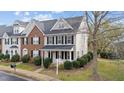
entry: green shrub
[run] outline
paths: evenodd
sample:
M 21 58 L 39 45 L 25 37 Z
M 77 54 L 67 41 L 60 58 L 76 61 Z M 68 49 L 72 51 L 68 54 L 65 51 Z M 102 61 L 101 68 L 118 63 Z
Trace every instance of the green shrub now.
M 17 54 L 15 55 L 13 55 L 11 59 L 11 62 L 18 62 L 20 60 L 20 56 Z
M 90 54 L 86 54 L 82 57 L 86 58 L 87 62 L 90 62 L 91 58 Z
M 87 64 L 87 59 L 82 57 L 80 63 L 80 67 L 82 67 Z
M 4 54 L 2 53 L 0 53 L 0 60 L 4 59 Z
M 113 58 L 113 54 L 115 53 L 104 51 L 103 50 L 100 54 L 100 57 L 103 58 L 108 59 L 112 59 Z
M 78 61 L 73 61 L 72 63 L 74 68 L 79 68 L 80 66 L 80 62 Z
M 36 66 L 40 66 L 41 64 L 41 57 L 39 56 L 35 57 L 34 58 L 34 63 Z
M 68 70 L 72 69 L 73 65 L 72 62 L 68 61 L 65 61 L 64 64 L 64 69 Z
M 52 60 L 49 58 L 45 58 L 43 64 L 45 68 L 49 68 L 50 64 L 51 66 Z
M 7 62 L 10 58 L 10 55 L 9 54 L 5 54 L 4 57 L 5 60 L 6 58 Z
M 90 55 L 92 61 L 93 57 L 93 53 L 89 51 L 87 54 Z
M 88 56 L 86 55 L 84 55 L 80 58 L 82 59 L 80 60 L 85 59 L 85 62 L 87 65 L 88 61 Z
M 28 63 L 30 60 L 30 56 L 28 55 L 24 55 L 21 59 L 23 63 Z

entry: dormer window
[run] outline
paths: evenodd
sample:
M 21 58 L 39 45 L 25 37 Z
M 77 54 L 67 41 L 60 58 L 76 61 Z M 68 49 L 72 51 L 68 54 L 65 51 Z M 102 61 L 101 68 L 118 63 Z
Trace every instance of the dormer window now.
M 64 24 L 62 23 L 58 25 L 60 29 L 63 29 L 64 28 Z

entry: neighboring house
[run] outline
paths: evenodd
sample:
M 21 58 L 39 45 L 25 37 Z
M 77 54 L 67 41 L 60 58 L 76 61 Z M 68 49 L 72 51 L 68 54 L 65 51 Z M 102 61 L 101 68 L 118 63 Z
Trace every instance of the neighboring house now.
M 43 21 L 31 20 L 31 22 L 29 22 L 15 21 L 13 25 L 11 26 L 0 26 L 0 51 L 5 54 L 10 54 L 11 57 L 17 53 L 21 56 L 28 54 L 32 57 L 39 56 L 41 56 L 45 58 L 48 57 L 52 58 L 53 62 L 55 62 L 59 59 L 60 62 L 65 62 L 63 61 L 68 60 L 70 61 L 75 60 L 83 55 L 87 53 L 88 49 L 88 34 L 85 18 L 85 17 L 80 16 L 82 17 L 65 18 L 61 18 L 57 20 L 58 19 Z

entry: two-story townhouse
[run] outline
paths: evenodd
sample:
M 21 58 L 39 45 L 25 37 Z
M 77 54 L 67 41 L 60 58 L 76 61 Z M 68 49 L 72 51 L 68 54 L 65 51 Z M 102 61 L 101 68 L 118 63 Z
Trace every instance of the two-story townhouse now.
M 25 30 L 21 33 L 22 37 L 21 38 L 21 54 L 22 56 L 26 54 L 29 54 L 31 58 L 37 56 L 41 56 L 41 49 L 43 48 L 44 44 L 44 32 L 42 30 L 42 23 L 38 22 L 40 21 L 32 20 L 27 26 Z
M 6 26 L 1 29 L 1 26 L 0 29 L 0 34 L 1 44 L 0 48 L 2 52 L 2 53 L 6 54 L 7 52 L 11 56 L 17 53 L 21 56 L 28 54 L 32 57 L 38 56 L 39 55 L 43 57 L 44 58 L 48 57 L 52 58 L 53 62 L 56 62 L 59 58 L 59 62 L 63 62 L 66 60 L 71 60 L 69 61 L 75 60 L 83 55 L 87 53 L 88 48 L 87 47 L 88 37 L 87 28 L 85 20 L 85 17 L 80 16 L 82 17 L 64 18 L 51 20 L 43 21 L 32 20 L 29 22 L 15 21 L 13 25 L 14 26 Z
M 63 19 L 63 18 L 56 20 L 54 24 L 52 24 L 51 28 L 50 26 L 46 34 L 45 39 L 45 43 L 43 44 L 45 44 L 42 50 L 43 51 L 45 52 L 45 57 L 49 57 L 52 58 L 53 62 L 57 62 L 58 59 L 61 64 L 62 61 L 62 63 L 66 60 L 72 61 L 75 60 L 83 55 L 87 53 L 88 49 L 88 37 L 87 28 L 85 20 L 85 17 L 75 17 L 73 18 L 69 18 Z
M 20 39 L 21 41 L 21 33 L 25 28 L 27 24 L 26 22 L 22 22 L 17 20 L 17 21 L 14 22 L 12 26 L 5 26 L 4 29 L 0 29 L 1 33 L 2 45 L 2 50 L 1 48 L 2 53 L 6 54 L 10 54 L 10 58 L 11 57 L 16 54 L 19 54 L 20 56 L 20 50 L 21 52 L 20 48 L 21 44 Z

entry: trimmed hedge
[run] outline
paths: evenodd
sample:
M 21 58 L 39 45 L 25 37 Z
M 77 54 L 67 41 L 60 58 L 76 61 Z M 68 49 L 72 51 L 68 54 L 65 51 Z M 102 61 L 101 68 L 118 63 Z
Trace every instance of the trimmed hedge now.
M 100 54 L 101 59 L 102 58 L 109 59 L 113 59 L 113 53 L 111 52 L 102 51 Z
M 28 63 L 30 60 L 30 56 L 28 55 L 24 55 L 21 59 L 23 63 Z
M 20 56 L 17 54 L 15 55 L 13 55 L 11 59 L 11 62 L 18 62 L 20 60 Z
M 73 68 L 77 68 L 84 67 L 84 65 L 85 65 L 93 59 L 93 53 L 92 52 L 88 52 L 88 53 L 84 55 L 80 58 L 77 58 L 77 60 L 72 62 L 68 61 L 65 61 L 64 64 L 64 69 L 69 70 Z
M 65 61 L 64 64 L 64 69 L 68 70 L 72 69 L 73 65 L 72 62 L 68 61 Z
M 73 61 L 72 63 L 74 68 L 79 68 L 80 66 L 80 62 L 78 61 Z
M 10 58 L 10 55 L 9 54 L 5 54 L 4 57 L 5 60 L 6 58 L 7 62 Z
M 4 59 L 4 54 L 2 53 L 0 53 L 0 60 Z
M 45 58 L 43 64 L 46 69 L 49 68 L 50 64 L 51 66 L 52 61 L 53 60 L 49 58 Z
M 87 54 L 90 55 L 90 58 L 92 61 L 93 57 L 93 53 L 89 51 Z
M 41 57 L 39 56 L 35 57 L 34 58 L 34 64 L 37 66 L 41 66 Z

